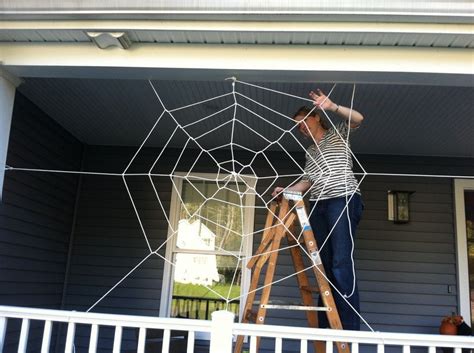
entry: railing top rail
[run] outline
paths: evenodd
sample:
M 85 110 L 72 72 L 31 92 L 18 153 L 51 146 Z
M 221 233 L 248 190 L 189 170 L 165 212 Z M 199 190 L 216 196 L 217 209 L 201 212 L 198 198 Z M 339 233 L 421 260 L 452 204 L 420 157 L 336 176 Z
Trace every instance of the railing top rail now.
M 319 329 L 302 327 L 297 327 L 266 325 L 239 324 L 234 324 L 233 333 L 236 335 L 249 335 L 263 337 L 294 339 L 319 340 L 330 340 L 335 341 L 343 339 L 344 341 L 362 343 L 392 345 L 430 346 L 458 348 L 474 348 L 474 337 L 460 336 L 450 336 L 442 335 L 377 332 L 360 331 Z
M 161 329 L 182 330 L 185 326 L 189 331 L 210 332 L 211 328 L 211 322 L 204 320 L 173 318 L 165 318 L 129 315 L 124 315 L 70 311 L 63 311 L 48 309 L 30 308 L 7 306 L 0 306 L 0 317 L 25 319 L 35 320 L 63 322 L 71 322 L 85 324 L 95 324 L 107 326 L 140 327 L 144 327 L 154 329 Z

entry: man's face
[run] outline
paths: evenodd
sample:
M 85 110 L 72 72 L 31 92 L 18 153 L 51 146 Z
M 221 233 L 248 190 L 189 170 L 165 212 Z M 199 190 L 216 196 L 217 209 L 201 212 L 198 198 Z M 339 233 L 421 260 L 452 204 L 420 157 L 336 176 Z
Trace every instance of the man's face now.
M 299 115 L 295 117 L 295 120 L 298 126 L 299 131 L 306 137 L 310 137 L 311 136 L 310 131 L 312 125 L 316 123 L 316 117 L 312 116 L 308 116 L 305 120 L 305 115 Z

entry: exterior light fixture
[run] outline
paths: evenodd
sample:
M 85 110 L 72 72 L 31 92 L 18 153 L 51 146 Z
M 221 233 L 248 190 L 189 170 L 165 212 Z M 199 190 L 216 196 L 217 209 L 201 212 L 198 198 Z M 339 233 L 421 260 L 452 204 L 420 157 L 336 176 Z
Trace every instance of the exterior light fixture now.
M 99 48 L 104 49 L 110 47 L 118 47 L 124 49 L 129 49 L 132 43 L 126 32 L 86 32 L 87 35 Z
M 388 220 L 397 223 L 405 223 L 409 222 L 410 218 L 409 216 L 410 212 L 409 207 L 409 199 L 411 194 L 415 192 L 411 191 L 408 191 L 388 190 Z

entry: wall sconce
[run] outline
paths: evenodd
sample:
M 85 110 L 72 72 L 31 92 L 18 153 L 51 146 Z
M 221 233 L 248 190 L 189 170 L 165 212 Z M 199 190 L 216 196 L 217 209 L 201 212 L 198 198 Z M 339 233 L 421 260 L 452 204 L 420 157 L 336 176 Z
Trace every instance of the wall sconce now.
M 410 212 L 409 207 L 409 198 L 413 191 L 406 191 L 388 190 L 388 220 L 392 221 L 395 223 L 405 223 L 409 222 L 409 216 Z

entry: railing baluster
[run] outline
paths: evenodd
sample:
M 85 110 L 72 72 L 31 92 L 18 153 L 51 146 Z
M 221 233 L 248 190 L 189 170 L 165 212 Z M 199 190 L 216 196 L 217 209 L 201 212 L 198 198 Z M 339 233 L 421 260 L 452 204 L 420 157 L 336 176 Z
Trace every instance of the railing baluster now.
M 250 339 L 250 353 L 257 353 L 257 338 L 255 336 L 251 336 Z
M 97 324 L 93 324 L 91 327 L 91 331 L 89 343 L 89 348 L 88 353 L 96 353 L 97 348 L 98 336 L 99 327 Z
M 122 337 L 122 327 L 120 326 L 116 326 L 115 329 L 113 347 L 113 353 L 120 353 Z
M 429 353 L 436 353 L 436 347 L 432 346 L 430 346 L 428 352 Z
M 462 349 L 458 347 L 457 346 L 454 350 L 454 353 L 462 353 Z
M 300 353 L 307 353 L 307 340 L 301 340 L 300 343 Z
M 0 320 L 0 353 L 3 353 L 3 350 L 5 341 L 7 322 L 7 318 L 5 317 L 1 317 Z
M 169 353 L 170 339 L 170 331 L 169 329 L 165 329 L 163 333 L 162 351 L 162 353 Z
M 328 340 L 327 342 L 326 340 L 326 353 L 333 353 L 333 342 Z
M 352 342 L 351 349 L 351 353 L 359 353 L 359 344 L 355 342 L 353 344 Z
M 206 308 L 205 319 L 208 320 L 209 318 L 209 305 L 210 301 L 208 300 L 206 300 Z
M 410 353 L 411 349 L 410 346 L 406 345 L 404 345 L 403 348 L 403 353 Z
M 275 340 L 275 353 L 282 353 L 282 339 L 281 337 L 277 337 Z
M 73 353 L 74 340 L 75 332 L 75 323 L 71 322 L 69 322 L 68 325 L 66 338 L 65 347 L 65 353 Z
M 50 347 L 51 336 L 52 326 L 52 321 L 48 320 L 46 320 L 44 325 L 43 336 L 42 340 L 41 353 L 49 353 Z
M 142 327 L 140 327 L 139 331 L 138 344 L 137 349 L 137 353 L 144 353 L 145 351 L 146 332 L 146 328 Z
M 18 347 L 18 353 L 26 353 L 28 338 L 29 331 L 30 321 L 29 319 L 23 319 L 22 321 L 20 337 Z
M 190 331 L 188 332 L 187 347 L 187 353 L 194 353 L 194 349 L 195 333 L 194 331 Z
M 384 347 L 385 349 L 385 347 L 383 343 L 381 344 L 377 344 L 377 353 L 384 353 L 385 351 Z

